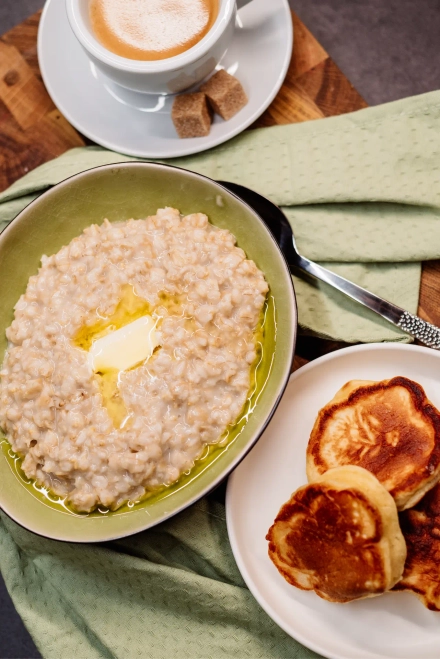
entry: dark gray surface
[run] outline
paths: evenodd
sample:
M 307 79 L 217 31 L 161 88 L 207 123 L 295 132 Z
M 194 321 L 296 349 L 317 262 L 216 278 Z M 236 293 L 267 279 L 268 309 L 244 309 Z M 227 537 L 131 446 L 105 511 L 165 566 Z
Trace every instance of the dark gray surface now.
M 440 88 L 440 50 L 439 45 L 440 23 L 440 0 L 290 0 L 290 4 L 369 104 L 373 105 L 434 90 Z
M 35 12 L 43 6 L 45 0 L 0 0 L 0 34 L 2 34 L 17 24 L 21 22 L 28 16 Z
M 433 90 L 440 86 L 440 50 L 438 46 L 440 30 L 440 0 L 289 0 L 291 5 L 369 104 L 377 104 Z M 0 0 L 0 33 L 4 32 L 41 6 L 43 0 Z
M 440 30 L 440 0 L 290 0 L 291 5 L 369 104 L 376 104 L 436 89 L 440 86 L 440 49 L 438 45 Z M 0 659 L 33 659 L 40 656 L 15 611 L 3 584 L 0 578 Z M 41 7 L 42 0 L 0 0 L 0 33 L 4 32 Z
M 20 618 L 14 608 L 5 587 L 3 580 L 0 577 L 0 655 L 1 659 L 38 659 L 40 656 L 31 638 L 24 627 Z

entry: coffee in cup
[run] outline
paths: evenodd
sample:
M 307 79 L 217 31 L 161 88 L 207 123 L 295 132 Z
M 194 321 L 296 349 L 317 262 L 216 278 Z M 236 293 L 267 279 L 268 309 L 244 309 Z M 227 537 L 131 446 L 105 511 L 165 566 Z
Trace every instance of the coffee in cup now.
M 90 0 L 89 9 L 91 26 L 97 39 L 105 48 L 119 56 L 133 60 L 146 61 L 163 60 L 183 53 L 198 43 L 209 31 L 217 18 L 219 7 L 219 0 Z
M 160 59 L 139 59 L 139 52 L 135 54 L 136 59 L 119 54 L 121 46 L 116 46 L 116 52 L 105 46 L 98 35 L 99 27 L 92 26 L 91 7 L 94 3 L 113 8 L 113 17 L 126 15 L 127 7 L 137 7 L 136 12 L 129 12 L 128 16 L 136 16 L 135 25 L 139 25 L 139 7 L 155 2 L 165 4 L 166 0 L 65 0 L 69 24 L 94 68 L 96 75 L 104 75 L 104 79 L 117 86 L 117 95 L 120 99 L 128 89 L 127 103 L 132 103 L 132 92 L 139 92 L 143 94 L 165 95 L 181 92 L 200 82 L 213 71 L 224 56 L 233 38 L 235 29 L 236 11 L 252 0 L 200 0 L 196 7 L 204 6 L 210 9 L 208 22 L 204 34 L 195 34 L 195 43 L 191 46 L 191 42 L 183 45 L 184 50 L 174 56 L 163 51 Z M 195 0 L 167 0 L 169 8 L 175 8 L 176 16 L 181 16 L 182 7 L 190 7 Z M 177 40 L 182 48 L 180 33 L 181 23 L 180 19 L 173 24 L 179 26 L 179 33 L 174 29 L 174 48 Z M 116 43 L 128 41 L 117 34 Z M 163 19 L 159 32 L 161 36 L 165 26 Z M 126 34 L 125 27 L 122 34 Z

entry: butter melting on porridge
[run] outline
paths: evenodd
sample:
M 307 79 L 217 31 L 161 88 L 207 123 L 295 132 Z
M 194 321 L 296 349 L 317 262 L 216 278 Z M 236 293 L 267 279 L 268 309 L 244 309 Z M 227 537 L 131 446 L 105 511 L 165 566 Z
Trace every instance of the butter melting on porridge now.
M 255 330 L 260 320 L 268 288 L 262 273 L 236 244 L 231 232 L 211 226 L 205 214 L 197 213 L 182 217 L 177 210 L 168 207 L 145 219 L 91 226 L 52 257 L 43 256 L 38 274 L 30 278 L 26 291 L 16 304 L 14 320 L 7 331 L 9 345 L 1 371 L 0 402 L 0 423 L 14 451 L 23 457 L 22 470 L 30 477 L 64 498 L 78 511 L 90 511 L 100 505 L 116 509 L 128 500 L 135 500 L 163 485 L 170 485 L 191 468 L 208 444 L 216 443 L 239 416 L 249 392 L 251 367 L 256 358 Z M 89 351 L 92 342 L 149 311 L 155 326 L 155 348 L 150 358 L 128 370 L 93 372 Z

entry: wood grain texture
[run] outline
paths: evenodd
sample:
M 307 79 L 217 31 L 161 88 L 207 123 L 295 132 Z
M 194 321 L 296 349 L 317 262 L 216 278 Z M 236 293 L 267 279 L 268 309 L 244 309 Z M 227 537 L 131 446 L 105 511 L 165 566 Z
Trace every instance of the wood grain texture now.
M 5 188 L 25 173 L 63 153 L 72 147 L 85 145 L 84 140 L 56 108 L 49 96 L 42 81 L 38 65 L 37 52 L 37 32 L 41 12 L 39 12 L 0 38 L 0 190 Z
M 88 141 L 75 130 L 55 107 L 44 87 L 38 66 L 37 51 L 37 34 L 41 11 L 32 16 L 0 38 L 0 192 L 28 171 L 74 147 L 84 145 Z M 300 19 L 293 12 L 294 34 L 294 49 L 286 79 L 277 97 L 252 128 L 312 120 L 353 111 L 366 107 L 365 102 Z M 419 314 L 430 322 L 440 325 L 440 261 L 424 265 L 421 288 Z M 341 348 L 343 344 L 307 337 L 299 337 L 294 367 L 299 367 L 309 360 L 336 349 Z
M 27 171 L 59 155 L 71 147 L 83 145 L 87 142 L 64 118 L 55 108 L 44 87 L 38 66 L 36 42 L 41 11 L 3 35 L 0 41 L 0 190 L 5 188 Z M 294 32 L 294 50 L 285 82 L 273 103 L 252 127 L 269 126 L 304 121 L 342 113 L 365 107 L 365 102 L 329 57 L 327 53 L 295 14 L 293 14 Z
M 440 260 L 424 263 L 423 266 L 419 302 L 419 308 L 418 313 L 423 319 L 435 325 L 440 326 Z
M 368 105 L 297 16 L 293 12 L 294 34 L 294 48 L 289 68 L 283 85 L 276 98 L 267 110 L 255 123 L 252 127 L 260 127 L 293 123 L 342 114 L 363 108 Z
M 13 28 L 2 37 L 3 42 L 16 47 L 20 52 L 23 58 L 30 67 L 36 76 L 41 79 L 38 62 L 36 38 L 42 11 L 39 11 L 20 24 Z

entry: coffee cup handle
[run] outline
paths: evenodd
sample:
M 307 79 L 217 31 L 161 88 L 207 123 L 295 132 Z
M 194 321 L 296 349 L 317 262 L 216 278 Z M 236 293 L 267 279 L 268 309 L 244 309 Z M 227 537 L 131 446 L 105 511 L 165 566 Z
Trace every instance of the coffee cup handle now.
M 236 0 L 237 8 L 238 9 L 239 9 L 248 4 L 251 0 Z

